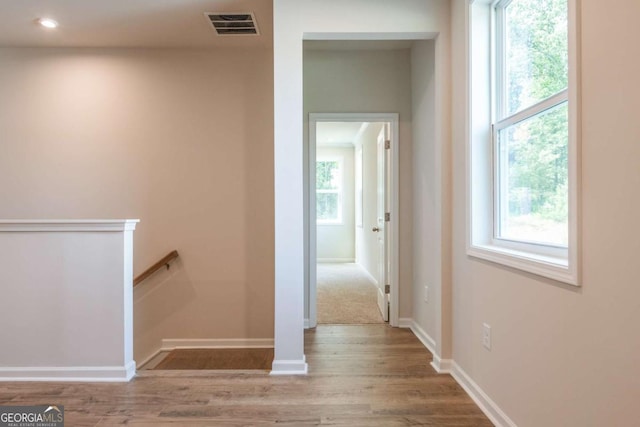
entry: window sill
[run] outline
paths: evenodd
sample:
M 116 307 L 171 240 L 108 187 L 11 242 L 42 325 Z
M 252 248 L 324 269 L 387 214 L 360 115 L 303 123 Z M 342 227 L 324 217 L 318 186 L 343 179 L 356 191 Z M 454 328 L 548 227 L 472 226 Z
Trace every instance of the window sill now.
M 467 250 L 467 255 L 486 260 L 537 275 L 579 287 L 576 274 L 570 269 L 567 258 L 559 258 L 531 253 L 507 248 L 495 245 L 471 245 Z

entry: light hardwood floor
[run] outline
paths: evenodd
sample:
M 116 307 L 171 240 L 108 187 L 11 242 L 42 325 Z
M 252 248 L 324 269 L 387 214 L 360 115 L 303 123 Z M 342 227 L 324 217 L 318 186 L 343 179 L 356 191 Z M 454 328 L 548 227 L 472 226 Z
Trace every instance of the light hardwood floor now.
M 0 383 L 0 405 L 61 404 L 65 406 L 66 426 L 146 425 L 151 426 L 251 426 L 274 425 L 302 426 L 321 425 L 344 426 L 492 426 L 489 421 L 455 381 L 448 375 L 437 375 L 429 365 L 432 357 L 409 330 L 391 328 L 385 325 L 320 325 L 317 330 L 305 332 L 305 349 L 310 371 L 308 376 L 269 376 L 267 371 L 237 372 L 193 371 L 142 371 L 129 383 L 114 384 L 58 383 Z
M 274 352 L 273 348 L 235 348 L 233 349 L 177 349 L 172 351 L 159 363 L 155 366 L 154 370 L 228 370 L 232 369 L 253 370 L 270 370 L 274 356 Z

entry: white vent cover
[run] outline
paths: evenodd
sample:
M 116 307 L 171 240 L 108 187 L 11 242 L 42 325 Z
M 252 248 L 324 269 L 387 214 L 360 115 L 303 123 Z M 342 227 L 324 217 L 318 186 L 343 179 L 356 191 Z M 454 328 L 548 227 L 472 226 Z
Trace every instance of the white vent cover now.
M 218 35 L 224 36 L 241 35 L 260 35 L 255 17 L 252 12 L 247 13 L 204 13 Z

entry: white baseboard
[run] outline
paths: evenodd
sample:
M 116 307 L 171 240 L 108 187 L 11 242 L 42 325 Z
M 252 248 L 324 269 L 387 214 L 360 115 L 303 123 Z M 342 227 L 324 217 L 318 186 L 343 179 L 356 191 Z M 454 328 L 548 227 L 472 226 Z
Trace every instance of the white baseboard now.
M 308 366 L 306 362 L 306 356 L 303 355 L 303 358 L 299 360 L 274 360 L 272 366 L 272 370 L 270 375 L 306 375 L 308 372 Z
M 138 368 L 141 368 L 148 363 L 157 356 L 163 351 L 162 347 L 161 347 L 151 353 L 150 355 L 145 358 L 139 363 L 137 363 Z
M 355 263 L 355 259 L 353 258 L 318 258 L 316 263 Z
M 372 274 L 363 266 L 360 264 L 358 264 L 361 268 L 363 272 L 375 285 L 376 286 L 378 286 L 378 282 L 376 278 L 374 278 Z
M 412 318 L 399 318 L 399 327 L 404 328 L 410 328 L 415 335 L 432 354 L 433 358 L 432 366 L 439 374 L 450 374 L 472 399 L 496 427 L 518 427 L 499 407 L 466 373 L 453 359 L 441 359 L 435 352 L 436 343 Z
M 139 363 L 138 366 L 142 367 L 162 352 L 166 352 L 178 349 L 195 349 L 238 348 L 274 348 L 274 339 L 163 339 L 160 348 L 154 351 Z
M 310 327 L 310 322 L 309 318 L 305 318 L 304 321 L 304 326 L 303 324 L 304 329 L 309 329 Z
M 62 381 L 85 382 L 127 382 L 135 376 L 136 366 L 135 362 L 131 361 L 125 366 L 74 367 L 6 367 L 0 368 L 0 381 L 44 381 L 55 382 Z
M 401 325 L 408 325 L 400 327 L 409 327 L 416 336 L 431 353 L 433 357 L 431 364 L 438 374 L 447 374 L 451 372 L 453 360 L 451 359 L 442 359 L 436 352 L 436 341 L 414 321 L 408 318 L 403 318 L 401 321 Z
M 414 321 L 408 318 L 404 318 L 400 319 L 401 327 L 408 327 L 431 353 L 433 357 L 431 364 L 438 374 L 447 374 L 451 372 L 453 360 L 451 359 L 441 359 L 439 355 L 436 352 L 436 341 Z
M 274 348 L 274 342 L 273 338 L 263 338 L 261 339 L 163 339 L 161 349 L 157 352 L 164 351 L 169 351 L 177 349 L 213 349 L 218 348 L 222 349 L 227 348 Z
M 453 361 L 452 366 L 451 374 L 454 378 L 474 401 L 495 426 L 500 427 L 518 427 L 498 406 L 466 373 L 462 368 Z
M 435 359 L 436 351 L 436 343 L 434 339 L 425 331 L 413 320 L 411 320 L 410 329 L 429 351 L 433 354 Z

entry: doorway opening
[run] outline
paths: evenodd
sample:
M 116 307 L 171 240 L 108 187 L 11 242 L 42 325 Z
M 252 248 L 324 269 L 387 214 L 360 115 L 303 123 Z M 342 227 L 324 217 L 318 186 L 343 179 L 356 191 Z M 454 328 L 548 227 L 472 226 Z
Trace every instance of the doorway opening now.
M 397 185 L 398 181 L 398 114 L 310 114 L 309 119 L 309 258 L 308 298 L 309 328 L 320 324 L 372 324 L 389 322 L 393 327 L 398 325 L 398 259 L 397 255 L 398 217 Z

